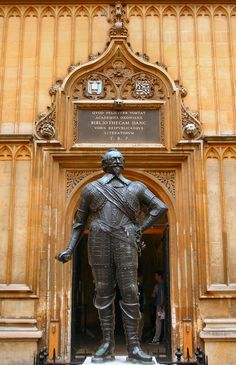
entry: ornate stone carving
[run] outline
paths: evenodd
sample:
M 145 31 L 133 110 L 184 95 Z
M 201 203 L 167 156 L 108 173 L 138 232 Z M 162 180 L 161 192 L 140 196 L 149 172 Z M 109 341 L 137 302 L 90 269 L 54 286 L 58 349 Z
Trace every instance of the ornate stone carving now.
M 112 100 L 121 99 L 146 99 L 161 100 L 165 99 L 165 90 L 164 85 L 160 78 L 150 72 L 141 72 L 139 68 L 135 66 L 123 57 L 119 48 L 113 58 L 106 64 L 100 67 L 92 74 L 86 74 L 77 80 L 72 89 L 72 97 L 77 100 L 80 99 L 108 99 Z M 90 82 L 94 82 L 94 93 L 88 90 Z M 98 87 L 98 83 L 101 83 L 101 88 L 97 93 Z
M 179 84 L 179 80 L 176 80 L 174 81 L 176 86 L 179 90 L 179 92 L 182 98 L 186 97 L 188 92 L 187 93 L 187 89 L 181 85 Z
M 48 107 L 48 111 L 40 113 L 36 122 L 36 134 L 39 139 L 44 139 L 49 140 L 54 138 L 55 136 L 55 130 L 56 110 L 56 106 L 54 102 L 51 107 Z
M 123 99 L 150 99 L 161 100 L 165 98 L 164 88 L 162 82 L 156 77 L 152 74 L 148 73 L 140 72 L 135 74 L 124 83 L 122 87 L 121 94 Z
M 51 140 L 51 139 L 55 138 L 55 133 L 56 111 L 56 95 L 61 86 L 63 82 L 63 80 L 62 79 L 58 79 L 54 85 L 49 89 L 49 93 L 52 98 L 52 105 L 47 107 L 47 111 L 39 113 L 38 118 L 35 123 L 35 127 L 36 135 L 39 139 Z
M 80 66 L 80 62 L 76 63 L 78 64 L 73 64 L 68 67 L 68 71 L 69 73 L 73 71 L 79 67 Z
M 161 138 L 161 142 L 164 146 L 165 144 L 165 116 L 164 107 L 163 105 L 160 109 L 160 125 L 161 131 L 160 129 Z
M 63 82 L 63 80 L 62 79 L 58 79 L 54 85 L 49 89 L 49 93 L 51 96 L 55 96 L 60 87 Z
M 104 69 L 104 74 L 112 80 L 116 85 L 118 87 L 123 84 L 123 82 L 132 76 L 133 71 L 131 67 L 128 67 L 124 60 L 118 54 L 114 61 Z
M 200 123 L 198 119 L 198 113 L 196 112 L 191 112 L 188 107 L 186 107 L 182 102 L 181 108 L 182 108 L 181 112 L 182 120 L 183 134 L 184 138 L 189 139 L 199 139 L 201 136 L 201 127 Z
M 152 175 L 166 187 L 171 195 L 175 200 L 176 197 L 176 173 L 173 169 L 173 171 L 157 171 L 147 170 L 146 172 Z
M 150 58 L 146 53 L 141 54 L 140 52 L 136 52 L 135 55 L 137 55 L 137 56 L 142 58 L 146 61 L 149 62 Z
M 71 193 L 78 184 L 85 178 L 91 174 L 96 172 L 99 170 L 67 170 L 66 173 L 66 197 L 68 198 Z
M 91 99 L 104 99 L 102 98 L 110 99 L 114 99 L 115 97 L 115 88 L 113 82 L 106 77 L 103 73 L 97 72 L 96 73 L 90 74 L 85 77 L 80 78 L 76 83 L 72 95 L 73 99 L 82 99 L 86 98 Z
M 165 64 L 161 63 L 158 61 L 154 62 L 156 63 L 156 65 L 162 68 L 166 71 L 168 70 L 167 66 Z
M 114 38 L 118 38 L 122 37 L 123 38 L 127 38 L 128 32 L 127 28 L 125 27 L 124 22 L 126 19 L 126 13 L 120 1 L 115 2 L 115 6 L 111 12 L 111 13 L 113 17 L 113 21 L 114 25 L 110 28 L 109 34 L 111 39 Z
M 89 57 L 89 61 L 91 61 L 97 59 L 101 54 L 99 51 L 97 54 L 93 55 L 89 55 L 88 59 Z

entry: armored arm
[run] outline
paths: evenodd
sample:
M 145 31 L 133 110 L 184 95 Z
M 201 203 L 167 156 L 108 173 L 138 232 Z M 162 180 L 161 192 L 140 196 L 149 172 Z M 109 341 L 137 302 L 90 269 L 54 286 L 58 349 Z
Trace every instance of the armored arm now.
M 159 199 L 145 186 L 142 190 L 140 198 L 141 202 L 148 206 L 149 212 L 147 216 L 145 218 L 140 227 L 141 234 L 145 230 L 150 227 L 162 216 L 167 212 L 167 208 L 165 204 Z
M 77 245 L 83 236 L 83 233 L 86 223 L 89 212 L 89 195 L 87 190 L 86 188 L 82 191 L 81 196 L 73 225 L 73 228 L 70 240 L 67 247 L 65 251 L 61 252 L 57 257 L 58 260 L 64 263 L 70 260 L 75 249 Z

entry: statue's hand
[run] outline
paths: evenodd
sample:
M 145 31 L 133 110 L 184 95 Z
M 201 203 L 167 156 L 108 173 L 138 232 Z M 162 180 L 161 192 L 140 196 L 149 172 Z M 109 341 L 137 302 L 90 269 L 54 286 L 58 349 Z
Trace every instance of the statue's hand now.
M 70 250 L 66 250 L 62 252 L 58 254 L 59 255 L 55 257 L 57 260 L 63 263 L 65 263 L 71 260 L 72 256 L 72 252 Z
M 142 236 L 142 231 L 141 226 L 136 226 L 136 232 L 135 233 L 136 237 L 136 241 L 140 241 Z

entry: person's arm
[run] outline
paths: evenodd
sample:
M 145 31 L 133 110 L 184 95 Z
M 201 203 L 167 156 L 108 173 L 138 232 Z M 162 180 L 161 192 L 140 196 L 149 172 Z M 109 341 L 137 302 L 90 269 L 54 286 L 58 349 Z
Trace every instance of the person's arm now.
M 70 240 L 67 247 L 65 251 L 61 252 L 56 258 L 60 261 L 64 263 L 69 261 L 72 257 L 74 251 L 77 245 L 83 236 L 83 233 L 86 223 L 89 212 L 89 198 L 88 189 L 85 188 L 82 192 L 81 195 L 77 212 L 76 211 L 76 216 L 73 224 L 73 228 Z
M 165 204 L 159 199 L 144 185 L 143 186 L 140 195 L 140 201 L 147 206 L 149 211 L 147 216 L 145 218 L 140 227 L 141 233 L 145 230 L 150 227 L 162 216 L 167 212 L 167 208 Z

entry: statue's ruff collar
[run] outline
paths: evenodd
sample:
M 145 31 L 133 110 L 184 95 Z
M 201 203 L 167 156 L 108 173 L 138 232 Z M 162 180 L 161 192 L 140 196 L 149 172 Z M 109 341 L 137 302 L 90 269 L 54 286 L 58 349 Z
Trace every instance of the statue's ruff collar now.
M 120 175 L 117 177 L 114 175 L 110 173 L 106 173 L 105 175 L 101 177 L 98 181 L 103 184 L 105 184 L 109 183 L 112 179 L 116 178 L 122 182 L 123 183 L 127 185 L 128 185 L 132 182 L 124 177 L 125 176 Z

